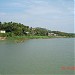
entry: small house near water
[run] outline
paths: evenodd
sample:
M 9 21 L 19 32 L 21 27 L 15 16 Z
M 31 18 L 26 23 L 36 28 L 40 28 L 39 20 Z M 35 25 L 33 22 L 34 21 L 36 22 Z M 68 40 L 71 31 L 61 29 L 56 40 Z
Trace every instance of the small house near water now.
M 0 30 L 0 33 L 6 33 L 6 31 L 4 30 Z

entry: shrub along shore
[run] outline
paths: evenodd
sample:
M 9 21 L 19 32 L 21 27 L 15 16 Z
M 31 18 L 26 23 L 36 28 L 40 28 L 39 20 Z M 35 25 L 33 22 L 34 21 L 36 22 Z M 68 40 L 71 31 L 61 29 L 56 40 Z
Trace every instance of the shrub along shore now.
M 57 36 L 15 36 L 11 37 L 0 37 L 0 40 L 20 40 L 33 39 L 44 39 L 57 38 L 69 38 L 69 37 Z

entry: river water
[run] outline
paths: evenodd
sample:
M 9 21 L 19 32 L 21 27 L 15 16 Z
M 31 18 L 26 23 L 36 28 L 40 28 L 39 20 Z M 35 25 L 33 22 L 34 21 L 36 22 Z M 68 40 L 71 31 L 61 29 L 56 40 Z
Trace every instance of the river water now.
M 12 75 L 16 74 L 15 75 L 17 74 L 22 75 L 22 74 L 27 75 L 74 75 L 75 67 L 73 70 L 72 68 L 74 65 L 74 60 L 75 62 L 74 55 L 74 38 L 56 38 L 54 39 L 35 39 L 25 40 L 27 41 L 17 43 L 13 41 L 8 40 L 6 41 L 0 41 L 0 74 L 2 75 L 6 75 L 10 74 L 8 75 L 14 74 Z

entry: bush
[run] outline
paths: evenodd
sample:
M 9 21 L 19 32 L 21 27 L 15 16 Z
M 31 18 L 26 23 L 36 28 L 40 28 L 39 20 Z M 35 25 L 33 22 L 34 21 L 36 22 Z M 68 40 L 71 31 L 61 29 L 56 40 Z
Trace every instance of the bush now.
M 0 37 L 6 37 L 6 34 L 4 33 L 0 33 Z

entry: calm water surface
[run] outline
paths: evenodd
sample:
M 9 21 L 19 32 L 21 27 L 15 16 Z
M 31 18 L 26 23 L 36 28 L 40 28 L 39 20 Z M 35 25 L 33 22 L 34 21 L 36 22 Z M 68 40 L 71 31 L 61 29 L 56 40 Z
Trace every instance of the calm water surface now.
M 47 74 L 50 75 L 72 75 L 74 74 L 74 70 L 67 70 L 69 69 L 62 70 L 62 67 L 67 67 L 71 66 L 70 67 L 74 66 L 74 38 L 61 38 L 57 39 L 35 39 L 27 40 L 23 42 L 19 43 L 17 43 L 13 41 L 0 41 L 0 73 L 1 75 L 8 74 L 6 75 L 11 74 L 16 74 L 14 75 L 18 74 L 23 75 L 21 74 L 28 75 L 44 75 L 42 74 L 47 75 Z

